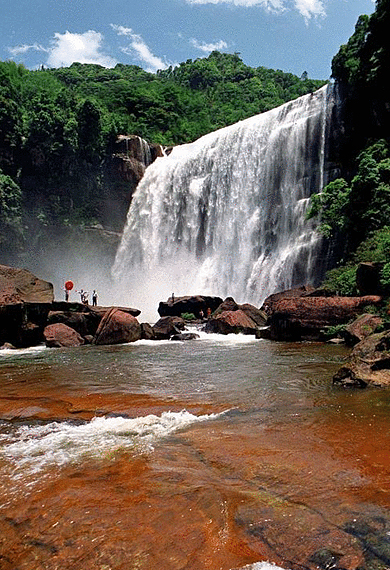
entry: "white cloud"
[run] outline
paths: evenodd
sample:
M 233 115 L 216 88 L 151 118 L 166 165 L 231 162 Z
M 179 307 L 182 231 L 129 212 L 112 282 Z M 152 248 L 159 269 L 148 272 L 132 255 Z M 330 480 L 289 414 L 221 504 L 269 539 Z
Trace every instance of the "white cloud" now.
M 40 45 L 36 43 L 29 45 L 26 44 L 8 48 L 8 50 L 11 54 L 13 57 L 17 56 L 21 54 L 24 54 L 31 50 L 37 51 L 48 52 L 49 50 Z
M 190 38 L 190 43 L 196 48 L 206 53 L 211 53 L 212 51 L 225 49 L 229 46 L 228 45 L 224 40 L 219 40 L 218 42 L 212 43 L 208 43 L 200 42 L 194 38 Z
M 324 4 L 327 0 L 186 0 L 187 3 L 200 5 L 201 4 L 229 4 L 244 7 L 252 7 L 257 6 L 262 8 L 271 13 L 279 14 L 287 10 L 295 9 L 302 15 L 307 23 L 312 18 L 322 17 L 326 15 Z
M 285 0 L 185 0 L 191 4 L 232 4 L 236 6 L 249 7 L 255 6 L 259 6 L 265 9 L 270 12 L 282 12 L 285 8 Z
M 324 6 L 323 0 L 295 0 L 295 6 L 298 11 L 304 18 L 307 24 L 312 17 L 324 17 L 326 14 Z
M 155 56 L 140 35 L 135 33 L 132 29 L 122 26 L 111 24 L 111 27 L 116 31 L 118 35 L 126 36 L 130 41 L 130 45 L 125 47 L 121 48 L 122 52 L 128 55 L 136 55 L 137 59 L 147 65 L 146 70 L 153 73 L 160 69 L 164 69 L 168 67 L 168 65 L 164 60 L 159 57 Z
M 99 64 L 105 67 L 114 67 L 117 62 L 111 57 L 101 53 L 101 48 L 103 37 L 101 33 L 91 30 L 81 34 L 77 34 L 67 31 L 63 34 L 55 33 L 52 45 L 49 51 L 49 56 L 46 62 L 48 66 L 54 67 L 69 66 L 74 62 Z

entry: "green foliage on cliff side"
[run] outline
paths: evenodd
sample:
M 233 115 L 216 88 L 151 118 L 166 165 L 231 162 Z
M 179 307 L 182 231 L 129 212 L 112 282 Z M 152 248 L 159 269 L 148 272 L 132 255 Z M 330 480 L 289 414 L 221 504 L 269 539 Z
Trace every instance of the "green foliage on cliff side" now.
M 338 157 L 342 177 L 328 184 L 321 194 L 312 198 L 309 217 L 318 216 L 321 223 L 320 228 L 326 236 L 337 240 L 340 257 L 340 266 L 328 275 L 327 284 L 332 290 L 341 290 L 350 294 L 356 294 L 355 272 L 358 262 L 373 261 L 382 264 L 381 287 L 386 294 L 390 294 L 390 165 L 390 109 L 388 85 L 388 72 L 390 61 L 390 44 L 388 40 L 390 25 L 390 0 L 376 0 L 376 11 L 370 16 L 363 15 L 358 20 L 354 33 L 346 44 L 340 47 L 332 62 L 332 75 L 336 81 L 343 102 L 342 127 L 343 134 Z
M 355 274 L 358 262 L 370 261 L 379 263 L 385 268 L 381 280 L 382 289 L 390 292 L 390 229 L 388 225 L 390 221 L 390 152 L 389 145 L 385 140 L 381 139 L 361 152 L 357 158 L 356 174 L 349 183 L 343 178 L 337 179 L 326 186 L 322 193 L 312 197 L 308 217 L 318 216 L 321 222 L 319 228 L 326 237 L 333 237 L 341 241 L 344 254 L 342 265 L 328 273 L 326 287 L 335 292 L 347 295 L 357 294 Z

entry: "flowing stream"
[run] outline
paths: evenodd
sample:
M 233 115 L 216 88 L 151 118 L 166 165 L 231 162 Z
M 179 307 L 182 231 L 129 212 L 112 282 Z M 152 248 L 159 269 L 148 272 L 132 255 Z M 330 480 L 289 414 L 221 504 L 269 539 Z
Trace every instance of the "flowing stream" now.
M 319 90 L 282 106 L 207 135 L 192 143 L 175 147 L 169 155 L 157 159 L 146 171 L 133 198 L 113 270 L 117 285 L 131 291 L 131 301 L 144 310 L 170 295 L 172 291 L 179 295 L 196 294 L 231 295 L 239 302 L 250 302 L 259 306 L 268 294 L 296 285 L 312 283 L 321 276 L 319 257 L 322 242 L 313 223 L 306 220 L 305 216 L 310 195 L 320 191 L 327 180 L 327 144 L 334 101 L 333 86 L 326 86 Z
M 223 336 L 202 334 L 196 341 L 141 341 L 126 345 L 102 347 L 88 346 L 75 349 L 36 349 L 0 351 L 0 569 L 4 570 L 131 570 L 230 570 L 235 569 L 272 570 L 270 564 L 286 570 L 344 568 L 350 570 L 387 568 L 390 560 L 390 433 L 389 424 L 390 394 L 384 390 L 347 391 L 331 387 L 331 377 L 346 355 L 346 348 L 313 343 L 282 344 L 241 335 Z

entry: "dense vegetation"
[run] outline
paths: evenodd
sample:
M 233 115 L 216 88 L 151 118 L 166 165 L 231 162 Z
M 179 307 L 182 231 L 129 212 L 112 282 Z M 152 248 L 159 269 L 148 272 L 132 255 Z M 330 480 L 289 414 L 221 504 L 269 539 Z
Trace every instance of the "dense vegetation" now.
M 300 77 L 260 67 L 255 69 L 245 65 L 237 54 L 232 55 L 213 52 L 209 57 L 183 63 L 177 67 L 151 74 L 136 66 L 119 64 L 111 70 L 97 65 L 73 63 L 69 68 L 30 70 L 11 61 L 0 63 L 0 256 L 3 263 L 9 260 L 9 252 L 23 251 L 27 241 L 30 249 L 59 228 L 101 224 L 107 227 L 110 223 L 106 205 L 116 189 L 107 167 L 118 134 L 134 134 L 154 143 L 173 145 L 191 141 L 206 133 L 276 106 L 320 87 L 325 82 L 310 80 L 305 73 Z M 112 223 L 112 229 L 120 229 L 124 219 Z
M 375 12 L 370 16 L 360 16 L 354 33 L 346 45 L 341 46 L 332 63 L 332 74 L 340 90 L 343 102 L 344 137 L 340 146 L 340 165 L 342 176 L 328 185 L 320 195 L 313 197 L 309 216 L 320 216 L 322 232 L 328 237 L 338 240 L 341 254 L 338 267 L 330 272 L 327 281 L 328 288 L 343 294 L 357 294 L 356 269 L 360 261 L 372 261 L 378 263 L 381 269 L 380 278 L 382 292 L 390 295 L 390 110 L 387 75 L 390 61 L 390 44 L 388 40 L 390 21 L 390 0 L 377 0 Z

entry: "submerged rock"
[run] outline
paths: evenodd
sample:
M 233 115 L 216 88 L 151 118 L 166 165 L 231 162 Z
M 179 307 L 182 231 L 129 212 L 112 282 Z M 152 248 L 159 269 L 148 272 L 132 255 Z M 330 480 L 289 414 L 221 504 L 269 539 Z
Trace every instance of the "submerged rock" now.
M 176 334 L 171 337 L 170 340 L 175 341 L 184 341 L 195 340 L 201 337 L 199 335 L 195 333 L 179 333 L 181 334 Z

